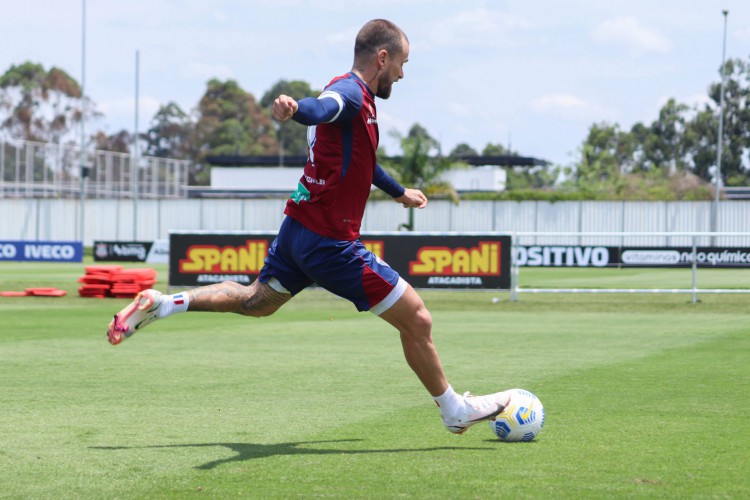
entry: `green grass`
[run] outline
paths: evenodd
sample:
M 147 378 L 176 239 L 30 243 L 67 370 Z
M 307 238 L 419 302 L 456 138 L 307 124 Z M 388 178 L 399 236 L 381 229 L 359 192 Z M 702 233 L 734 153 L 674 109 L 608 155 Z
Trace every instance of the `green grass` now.
M 157 323 L 120 346 L 110 347 L 103 334 L 110 317 L 128 301 L 77 298 L 75 292 L 83 265 L 1 263 L 0 289 L 22 289 L 28 286 L 58 286 L 71 292 L 64 298 L 0 298 L 0 498 L 256 498 L 325 497 L 350 498 L 633 498 L 750 498 L 750 420 L 750 295 L 702 296 L 698 305 L 681 295 L 522 295 L 520 302 L 509 303 L 507 293 L 423 292 L 433 316 L 435 340 L 454 388 L 479 393 L 513 387 L 532 389 L 545 405 L 548 423 L 533 443 L 500 443 L 483 424 L 458 437 L 443 430 L 436 408 L 404 362 L 397 335 L 387 324 L 320 290 L 305 291 L 274 316 L 259 320 L 230 315 L 188 313 Z M 619 281 L 658 282 L 661 270 L 622 274 L 572 270 L 521 270 L 527 286 L 562 286 L 560 280 L 609 287 Z M 719 272 L 717 282 L 732 281 Z

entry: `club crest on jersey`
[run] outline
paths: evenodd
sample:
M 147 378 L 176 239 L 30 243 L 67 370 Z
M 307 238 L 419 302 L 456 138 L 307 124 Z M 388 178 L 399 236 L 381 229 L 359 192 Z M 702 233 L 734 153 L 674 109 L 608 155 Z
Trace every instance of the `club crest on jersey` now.
M 302 201 L 310 201 L 310 193 L 308 189 L 299 181 L 297 189 L 290 197 L 297 205 Z
M 377 124 L 377 120 L 375 112 L 373 108 L 370 104 L 371 103 L 365 103 L 366 112 L 367 114 L 367 118 L 366 122 L 368 125 L 373 124 Z

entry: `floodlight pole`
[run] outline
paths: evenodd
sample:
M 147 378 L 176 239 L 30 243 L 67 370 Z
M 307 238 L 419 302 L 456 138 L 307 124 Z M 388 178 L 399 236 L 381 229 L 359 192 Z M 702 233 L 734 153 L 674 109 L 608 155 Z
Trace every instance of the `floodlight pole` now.
M 726 38 L 728 10 L 722 10 L 724 18 L 723 45 L 721 71 L 720 99 L 718 132 L 717 145 L 717 158 L 715 178 L 714 214 L 713 223 L 713 232 L 718 232 L 719 228 L 719 205 L 721 181 L 721 168 L 723 148 L 724 101 L 726 79 L 725 63 L 726 47 Z M 716 245 L 716 237 L 715 235 L 713 244 Z
M 85 113 L 86 109 L 85 92 L 85 73 L 86 39 L 86 1 L 82 0 L 82 49 L 81 58 L 82 62 L 81 67 L 81 108 L 80 131 L 80 160 L 79 164 L 80 168 L 79 205 L 79 239 L 84 246 L 84 219 L 85 177 L 85 158 L 86 154 L 85 147 Z
M 139 117 L 139 50 L 136 50 L 135 59 L 135 115 L 133 147 L 133 159 L 131 168 L 133 183 L 132 187 L 133 193 L 133 235 L 132 240 L 137 242 L 137 226 L 138 210 L 137 210 L 139 191 L 138 180 L 139 182 L 139 149 L 138 145 Z

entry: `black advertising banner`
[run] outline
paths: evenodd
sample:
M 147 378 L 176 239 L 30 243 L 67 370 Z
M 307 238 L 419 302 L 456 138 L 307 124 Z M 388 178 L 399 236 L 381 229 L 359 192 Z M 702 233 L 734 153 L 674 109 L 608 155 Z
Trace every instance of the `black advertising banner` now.
M 151 248 L 152 242 L 132 242 L 110 241 L 94 241 L 93 256 L 95 261 L 118 261 L 145 262 Z
M 621 262 L 623 267 L 692 267 L 694 260 L 699 268 L 750 268 L 750 248 L 744 247 L 697 247 L 694 255 L 693 247 L 671 247 L 667 248 L 659 247 L 655 248 L 651 247 L 647 248 L 626 247 L 621 250 Z
M 515 260 L 517 265 L 525 267 L 605 267 L 619 264 L 619 248 L 615 247 L 597 246 L 529 246 L 515 245 Z
M 505 235 L 443 235 L 412 233 L 362 235 L 361 240 L 368 249 L 386 262 L 414 287 L 423 288 L 510 289 L 510 260 L 511 238 Z M 258 275 L 275 234 L 199 233 L 170 233 L 170 243 L 169 286 L 199 286 L 228 280 L 246 284 L 252 283 Z
M 168 263 L 169 247 L 167 240 L 158 240 L 154 241 L 94 241 L 93 252 L 94 261 L 141 262 L 150 262 L 154 263 L 159 262 Z
M 235 281 L 242 284 L 249 285 L 255 280 L 263 266 L 266 255 L 275 235 L 270 233 L 262 234 L 206 233 L 193 234 L 188 233 L 170 233 L 169 286 L 199 286 L 226 281 Z
M 618 247 L 596 246 L 531 246 L 515 245 L 515 260 L 517 265 L 524 267 L 643 267 L 648 268 L 671 267 L 692 267 L 694 260 L 697 266 L 703 268 L 711 267 L 718 268 L 750 268 L 750 247 L 697 247 L 694 255 L 692 247 Z
M 367 248 L 384 260 L 415 288 L 510 289 L 510 261 L 511 237 L 504 235 L 444 235 L 409 233 L 394 235 L 364 235 L 360 238 Z

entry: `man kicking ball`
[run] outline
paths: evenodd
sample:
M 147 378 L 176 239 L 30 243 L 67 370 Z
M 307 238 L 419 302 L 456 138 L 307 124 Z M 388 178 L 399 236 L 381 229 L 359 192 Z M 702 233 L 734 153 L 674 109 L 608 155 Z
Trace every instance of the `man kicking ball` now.
M 389 20 L 377 19 L 365 24 L 356 36 L 352 71 L 333 79 L 320 95 L 297 101 L 282 94 L 274 101 L 272 113 L 275 120 L 283 122 L 291 119 L 308 127 L 309 157 L 297 188 L 286 204 L 286 217 L 269 251 L 257 280 L 248 286 L 229 281 L 168 296 L 152 289 L 141 292 L 133 302 L 115 316 L 108 329 L 109 342 L 116 345 L 155 320 L 186 311 L 230 312 L 257 317 L 271 315 L 295 295 L 314 283 L 352 302 L 359 311 L 370 311 L 392 325 L 399 331 L 406 361 L 438 405 L 445 426 L 450 432 L 461 434 L 475 423 L 495 418 L 508 403 L 509 395 L 503 392 L 482 396 L 460 395 L 449 385 L 431 336 L 432 317 L 417 292 L 387 264 L 364 247 L 359 238 L 361 222 L 372 184 L 384 191 L 405 207 L 424 208 L 428 202 L 421 190 L 404 188 L 377 164 L 378 130 L 375 97 L 386 99 L 390 96 L 393 84 L 404 77 L 403 68 L 409 57 L 409 42 L 404 32 Z

